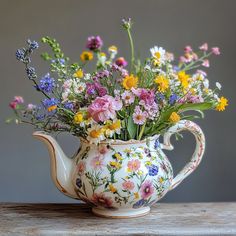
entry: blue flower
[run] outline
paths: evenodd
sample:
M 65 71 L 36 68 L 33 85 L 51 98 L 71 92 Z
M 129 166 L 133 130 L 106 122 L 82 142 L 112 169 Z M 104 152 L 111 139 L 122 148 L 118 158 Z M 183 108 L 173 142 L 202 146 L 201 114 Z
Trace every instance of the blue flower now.
M 158 99 L 161 100 L 161 101 L 165 99 L 165 97 L 162 93 L 158 93 L 157 96 Z
M 58 99 L 54 98 L 49 98 L 51 99 L 44 99 L 42 102 L 43 104 L 46 108 L 57 105 L 59 103 Z
M 71 102 L 66 102 L 64 105 L 65 108 L 68 109 L 73 110 L 74 106 L 75 105 Z
M 27 42 L 29 46 L 29 50 L 31 51 L 38 48 L 39 46 L 37 42 L 36 41 L 32 41 L 29 39 L 28 38 Z
M 38 89 L 45 92 L 50 93 L 51 93 L 53 89 L 54 89 L 56 85 L 55 84 L 55 80 L 52 78 L 51 78 L 49 73 L 47 74 L 41 79 L 37 89 Z
M 36 75 L 35 68 L 31 67 L 27 67 L 26 70 L 27 75 L 29 79 L 36 78 L 37 76 Z
M 176 72 L 180 71 L 180 68 L 176 65 L 174 65 L 173 68 L 174 71 Z
M 58 99 L 54 98 L 49 98 L 51 99 L 44 99 L 42 102 L 44 106 L 47 110 L 49 115 L 53 115 L 56 111 L 58 103 L 59 103 Z
M 158 170 L 159 170 L 158 166 L 151 164 L 153 165 L 148 166 L 147 169 L 148 167 L 148 172 L 149 176 L 156 176 L 158 174 Z
M 155 140 L 154 147 L 156 149 L 160 148 L 160 143 L 158 138 Z
M 23 62 L 25 59 L 25 51 L 23 49 L 19 49 L 17 50 L 15 56 L 16 54 L 16 59 Z
M 65 64 L 65 59 L 61 58 L 62 59 L 58 59 L 59 63 L 61 64 Z
M 77 178 L 76 180 L 76 184 L 80 189 L 82 186 L 82 182 L 80 178 Z
M 146 202 L 146 200 L 142 199 L 141 199 L 138 201 L 134 204 L 133 203 L 133 208 L 139 208 L 143 206 Z
M 169 104 L 172 105 L 177 101 L 179 97 L 177 96 L 179 95 L 173 94 L 169 97 Z
M 65 63 L 65 59 L 61 58 L 55 60 L 54 59 L 50 61 L 52 62 L 50 63 L 58 63 L 62 65 L 66 64 Z

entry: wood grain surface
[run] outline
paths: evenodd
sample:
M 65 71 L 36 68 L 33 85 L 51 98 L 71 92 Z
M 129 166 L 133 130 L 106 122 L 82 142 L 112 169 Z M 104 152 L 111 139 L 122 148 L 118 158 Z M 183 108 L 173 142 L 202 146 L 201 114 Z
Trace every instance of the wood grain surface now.
M 14 204 L 2 203 L 0 206 L 0 235 L 51 235 L 95 235 L 99 236 L 112 235 L 178 235 L 184 236 L 187 235 L 236 235 L 236 203 L 188 203 L 174 204 L 160 203 L 153 206 L 149 215 L 140 218 L 126 219 L 112 219 L 100 218 L 93 215 L 90 208 L 86 205 L 82 204 Z

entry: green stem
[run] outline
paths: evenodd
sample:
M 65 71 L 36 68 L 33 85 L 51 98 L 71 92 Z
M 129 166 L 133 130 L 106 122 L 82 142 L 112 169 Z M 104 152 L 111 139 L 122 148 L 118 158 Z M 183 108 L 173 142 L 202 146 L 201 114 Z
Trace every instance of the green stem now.
M 145 129 L 146 123 L 146 121 L 142 126 L 141 130 L 138 137 L 138 140 L 141 140 L 143 134 Z
M 127 29 L 127 31 L 130 43 L 131 51 L 131 62 L 130 71 L 132 72 L 133 71 L 134 59 L 134 45 L 132 37 L 130 30 L 131 29 Z

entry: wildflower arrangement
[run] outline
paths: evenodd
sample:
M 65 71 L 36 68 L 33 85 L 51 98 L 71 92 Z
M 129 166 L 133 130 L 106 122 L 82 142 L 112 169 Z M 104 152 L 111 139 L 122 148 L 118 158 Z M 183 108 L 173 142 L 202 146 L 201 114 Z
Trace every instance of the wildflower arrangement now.
M 44 60 L 50 63 L 50 71 L 38 79 L 35 68 L 31 66 L 31 55 L 40 45 L 35 41 L 27 40 L 27 47 L 16 50 L 16 58 L 24 64 L 28 79 L 32 82 L 35 90 L 41 93 L 44 97 L 39 104 L 31 104 L 25 105 L 22 97 L 16 95 L 10 105 L 17 117 L 8 120 L 14 120 L 18 123 L 27 123 L 32 125 L 36 128 L 48 132 L 69 132 L 76 136 L 81 137 L 96 145 L 103 140 L 110 139 L 128 140 L 132 139 L 141 140 L 154 135 L 163 133 L 168 128 L 182 119 L 192 120 L 199 116 L 186 114 L 187 111 L 198 111 L 202 117 L 204 110 L 212 109 L 223 111 L 228 104 L 228 100 L 224 96 L 219 97 L 218 93 L 221 89 L 220 82 L 216 83 L 215 88 L 211 89 L 207 77 L 207 73 L 199 68 L 210 66 L 208 58 L 212 55 L 220 55 L 219 47 L 208 48 L 207 42 L 200 46 L 198 51 L 193 50 L 191 46 L 185 46 L 183 55 L 178 61 L 174 61 L 174 56 L 161 47 L 155 46 L 150 49 L 150 56 L 142 62 L 135 58 L 135 50 L 131 33 L 132 21 L 123 19 L 123 27 L 129 38 L 131 49 L 131 58 L 129 62 L 123 57 L 117 57 L 118 51 L 117 47 L 113 45 L 107 49 L 103 49 L 103 42 L 99 35 L 88 37 L 86 48 L 80 55 L 79 62 L 71 63 L 69 58 L 65 56 L 56 40 L 49 37 L 43 37 L 41 42 L 51 47 L 52 53 L 45 53 L 41 55 Z M 86 68 L 91 61 L 96 61 L 95 71 L 89 72 Z

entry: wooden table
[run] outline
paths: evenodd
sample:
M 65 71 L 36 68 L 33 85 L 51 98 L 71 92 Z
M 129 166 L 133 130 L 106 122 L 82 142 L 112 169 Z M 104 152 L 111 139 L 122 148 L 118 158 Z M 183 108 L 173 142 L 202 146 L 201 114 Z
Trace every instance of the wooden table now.
M 0 235 L 8 235 L 12 236 L 17 235 L 83 235 L 99 235 L 103 236 L 108 235 L 134 235 L 138 236 L 149 235 L 179 235 L 183 236 L 188 235 L 236 235 L 236 203 L 202 203 L 170 204 L 161 203 L 154 205 L 150 214 L 144 217 L 129 219 L 112 219 L 100 218 L 92 215 L 89 207 L 83 204 L 12 204 L 2 203 L 0 206 Z

